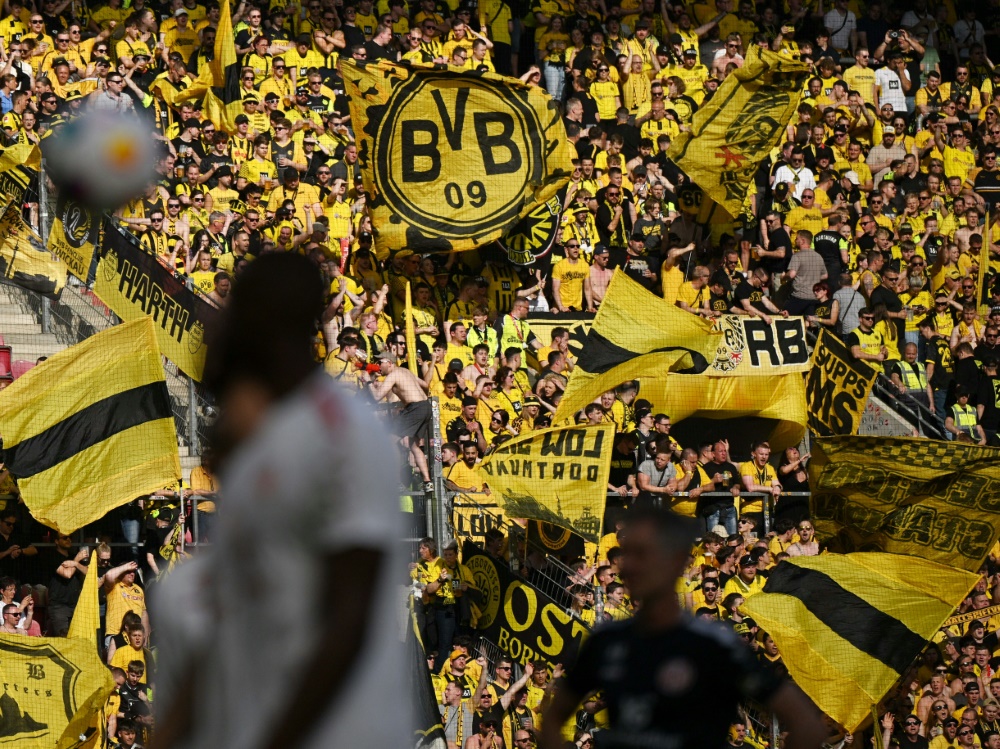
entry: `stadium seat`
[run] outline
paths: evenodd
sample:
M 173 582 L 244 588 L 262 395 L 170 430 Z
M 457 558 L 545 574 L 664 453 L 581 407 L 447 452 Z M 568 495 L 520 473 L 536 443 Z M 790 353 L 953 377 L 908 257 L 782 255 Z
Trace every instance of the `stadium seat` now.
M 0 376 L 9 375 L 12 371 L 12 350 L 10 346 L 0 345 Z
M 11 365 L 10 370 L 15 380 L 37 365 L 34 362 L 25 360 L 15 360 Z

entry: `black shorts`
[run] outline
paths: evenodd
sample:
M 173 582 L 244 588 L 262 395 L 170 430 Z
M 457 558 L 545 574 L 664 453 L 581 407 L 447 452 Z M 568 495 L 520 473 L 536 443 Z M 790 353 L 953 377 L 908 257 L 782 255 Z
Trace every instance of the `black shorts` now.
M 398 432 L 399 436 L 413 439 L 428 436 L 428 430 L 432 413 L 430 401 L 427 400 L 408 404 L 401 410 L 397 418 Z

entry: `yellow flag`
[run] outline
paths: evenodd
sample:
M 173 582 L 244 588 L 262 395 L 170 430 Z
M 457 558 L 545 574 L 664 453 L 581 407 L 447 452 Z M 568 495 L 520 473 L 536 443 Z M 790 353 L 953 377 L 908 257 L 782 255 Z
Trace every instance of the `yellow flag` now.
M 857 434 L 868 397 L 877 375 L 876 371 L 865 362 L 854 358 L 847 347 L 833 334 L 823 328 L 820 333 L 813 351 L 812 368 L 807 378 L 806 393 L 808 408 L 809 427 L 815 435 L 821 436 Z
M 668 155 L 687 175 L 732 216 L 737 216 L 761 162 L 784 136 L 786 126 L 796 114 L 805 80 L 811 73 L 807 64 L 761 48 L 755 44 L 750 46 L 744 65 L 728 75 L 715 94 L 695 115 L 690 131 L 682 132 L 672 141 Z
M 47 359 L 0 393 L 0 432 L 4 438 L 7 468 L 18 479 L 21 495 L 34 518 L 66 534 L 102 517 L 114 508 L 175 482 L 181 475 L 174 419 L 152 320 L 146 317 L 108 329 Z
M 20 143 L 3 150 L 0 154 L 0 210 L 10 202 L 20 206 L 23 201 L 23 196 L 29 185 L 34 175 L 28 170 L 39 171 L 41 167 L 41 152 L 37 145 Z
M 0 711 L 3 727 L 2 743 L 22 749 L 47 749 L 78 746 L 81 729 L 91 726 L 94 718 L 115 687 L 109 670 L 99 657 L 93 639 L 41 638 L 2 634 L 0 638 L 0 677 L 7 686 L 0 696 Z
M 235 117 L 242 113 L 243 106 L 241 101 L 236 101 L 226 104 L 209 89 L 204 95 L 203 112 L 204 116 L 212 122 L 218 130 L 231 134 L 236 133 Z
M 605 297 L 591 326 L 579 357 L 554 418 L 556 422 L 572 419 L 573 415 L 603 393 L 626 381 L 645 376 L 664 376 L 668 371 L 686 370 L 700 372 L 706 369 L 722 336 L 713 332 L 712 325 L 700 317 L 684 311 L 649 292 L 616 269 Z
M 101 220 L 100 212 L 91 211 L 85 206 L 60 194 L 48 240 L 47 249 L 63 261 L 71 273 L 86 283 L 93 260 L 95 249 L 99 243 Z
M 52 298 L 58 297 L 66 281 L 67 267 L 61 260 L 52 258 L 40 236 L 22 219 L 20 202 L 10 202 L 0 216 L 0 277 L 10 283 Z
M 810 472 L 812 518 L 819 537 L 831 539 L 833 550 L 846 552 L 862 550 L 907 554 L 974 572 L 978 570 L 1000 534 L 1000 449 L 963 443 L 910 438 L 843 436 L 814 440 Z
M 234 41 L 235 37 L 233 30 L 230 7 L 230 0 L 222 0 L 220 8 L 220 17 L 216 33 L 213 61 L 209 65 L 212 76 L 212 87 L 224 87 L 227 67 L 237 62 L 237 55 Z
M 475 74 L 429 68 L 412 68 L 384 62 L 359 66 L 345 58 L 342 70 L 358 144 L 359 161 L 368 193 L 378 252 L 408 248 L 421 252 L 470 250 L 497 240 L 520 220 L 555 195 L 569 181 L 575 152 L 567 138 L 559 109 L 542 89 L 490 73 Z
M 67 635 L 70 638 L 82 638 L 96 643 L 96 638 L 100 625 L 100 618 L 98 588 L 98 579 L 99 575 L 96 552 L 92 552 L 89 565 Z
M 411 284 L 407 280 L 405 288 L 405 312 L 404 316 L 405 326 L 405 335 L 407 354 L 407 367 L 415 376 L 419 376 L 417 361 L 417 346 L 414 321 L 412 311 Z
M 604 513 L 614 436 L 614 424 L 603 424 L 598 426 L 560 427 L 538 430 L 506 442 L 482 461 L 477 468 L 483 481 L 490 487 L 491 495 L 507 516 L 539 520 L 573 531 L 587 540 L 598 543 Z
M 794 681 L 815 703 L 820 710 L 851 732 L 869 717 L 872 703 L 876 705 L 908 668 L 949 615 L 978 581 L 978 575 L 909 556 L 880 553 L 852 553 L 790 558 L 774 568 L 762 592 L 747 599 L 741 610 L 772 636 Z

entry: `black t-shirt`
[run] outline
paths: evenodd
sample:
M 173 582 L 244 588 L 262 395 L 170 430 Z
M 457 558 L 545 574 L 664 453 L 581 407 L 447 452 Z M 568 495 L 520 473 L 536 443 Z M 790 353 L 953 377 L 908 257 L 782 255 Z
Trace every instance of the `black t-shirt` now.
M 948 340 L 939 336 L 928 342 L 927 347 L 926 363 L 934 363 L 934 368 L 930 383 L 931 387 L 935 390 L 947 389 L 953 379 L 952 355 L 950 349 Z
M 56 571 L 62 563 L 68 560 L 73 560 L 78 552 L 76 548 L 71 549 L 67 556 L 60 554 L 55 548 L 49 547 L 41 551 L 44 567 L 51 575 L 49 582 L 49 604 L 70 607 L 75 607 L 82 589 L 84 574 L 77 569 L 72 578 L 68 579 L 58 575 Z
M 712 293 L 709 300 L 709 309 L 715 312 L 721 312 L 723 313 L 728 312 L 731 306 L 727 294 L 719 295 Z
M 631 255 L 626 251 L 613 248 L 610 253 L 614 267 L 620 267 L 625 274 L 634 281 L 651 291 L 656 287 L 659 281 L 658 274 L 663 261 L 659 254 L 650 252 L 640 256 Z M 656 278 L 643 275 L 647 270 L 657 274 Z
M 495 720 L 497 724 L 497 735 L 501 734 L 501 729 L 506 713 L 500 704 L 499 698 L 491 703 L 491 707 L 484 711 L 475 711 L 473 718 L 473 733 L 478 735 L 480 723 L 486 719 L 491 718 Z
M 880 303 L 885 304 L 887 311 L 892 312 L 900 312 L 903 308 L 903 304 L 896 292 L 888 288 L 884 285 L 880 285 L 873 290 L 870 299 L 870 306 L 873 307 Z M 903 341 L 905 338 L 905 320 L 901 318 L 887 318 L 896 328 L 898 341 Z
M 763 302 L 764 295 L 762 290 L 751 285 L 746 279 L 742 279 L 735 289 L 734 294 L 736 305 L 742 307 L 742 300 L 750 300 L 751 306 L 763 312 L 769 311 Z
M 899 741 L 899 746 L 903 749 L 928 749 L 929 745 L 929 741 L 924 737 L 917 735 L 911 737 L 905 734 Z
M 738 703 L 745 697 L 764 704 L 775 692 L 782 682 L 761 667 L 751 651 L 730 629 L 718 623 L 684 617 L 676 627 L 651 633 L 640 629 L 635 620 L 611 623 L 596 631 L 582 645 L 578 661 L 566 676 L 565 684 L 578 698 L 600 688 L 610 714 L 611 727 L 606 731 L 607 745 L 619 747 L 662 746 L 677 749 L 718 749 L 724 745 L 729 725 L 736 717 Z M 636 704 L 642 704 L 643 710 L 634 710 Z
M 983 376 L 977 392 L 977 408 L 980 404 L 984 409 L 982 416 L 979 420 L 980 425 L 987 430 L 996 431 L 1000 426 L 1000 377 L 989 377 Z
M 980 380 L 982 374 L 974 357 L 968 357 L 963 359 L 953 358 L 953 386 L 960 386 L 964 386 L 971 394 L 968 404 L 974 406 L 978 404 L 977 400 Z M 949 408 L 955 401 L 953 394 L 954 387 L 950 391 L 946 404 Z
M 842 264 L 840 249 L 841 235 L 832 229 L 828 229 L 816 234 L 814 238 L 814 248 L 821 257 L 828 269 L 836 269 L 838 274 Z
M 612 452 L 611 465 L 609 479 L 610 484 L 617 487 L 626 485 L 629 476 L 635 474 L 637 467 L 637 461 L 634 453 L 623 454 L 617 451 Z
M 783 227 L 770 232 L 768 250 L 775 251 L 785 248 L 785 254 L 783 258 L 765 258 L 761 261 L 761 265 L 772 275 L 783 273 L 787 270 L 791 257 L 793 253 L 791 241 L 788 233 Z

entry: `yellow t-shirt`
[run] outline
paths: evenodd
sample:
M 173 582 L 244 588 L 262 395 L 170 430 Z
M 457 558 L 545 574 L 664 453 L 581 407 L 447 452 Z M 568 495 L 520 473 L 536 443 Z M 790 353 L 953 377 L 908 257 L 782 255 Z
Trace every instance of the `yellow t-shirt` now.
M 589 277 L 590 267 L 587 262 L 580 258 L 575 263 L 564 257 L 552 270 L 552 279 L 560 279 L 560 287 L 559 291 L 560 301 L 563 306 L 579 310 L 585 309 L 585 303 L 583 291 L 585 280 Z
M 741 477 L 752 477 L 754 482 L 758 485 L 770 487 L 777 477 L 774 467 L 767 463 L 763 468 L 758 468 L 753 461 L 747 461 L 740 464 L 739 468 Z M 742 503 L 741 511 L 745 513 L 750 512 L 758 513 L 763 512 L 763 501 L 761 497 L 752 497 Z
M 143 589 L 135 584 L 127 585 L 118 580 L 109 592 L 107 598 L 107 607 L 105 635 L 118 635 L 121 631 L 123 618 L 126 612 L 131 611 L 140 616 L 146 609 Z

